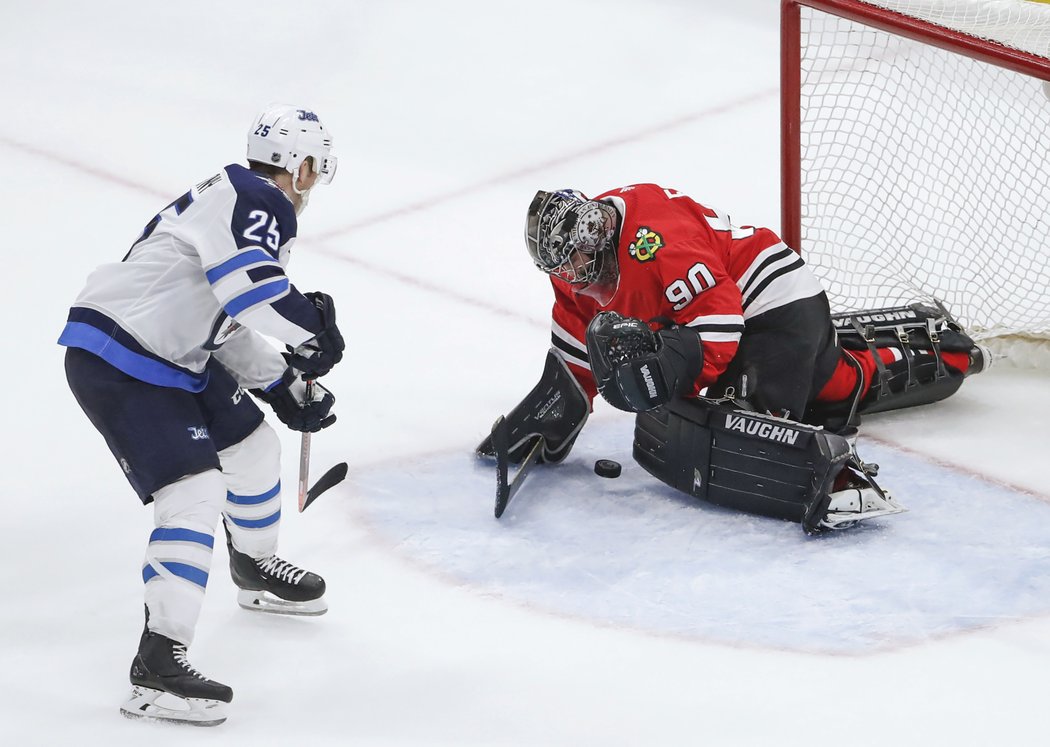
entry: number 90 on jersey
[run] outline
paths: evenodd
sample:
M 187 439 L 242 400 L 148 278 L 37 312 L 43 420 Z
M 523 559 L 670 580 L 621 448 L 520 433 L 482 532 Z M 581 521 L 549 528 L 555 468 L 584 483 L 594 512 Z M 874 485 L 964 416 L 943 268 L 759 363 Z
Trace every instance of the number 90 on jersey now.
M 665 296 L 673 305 L 674 311 L 680 311 L 688 305 L 701 293 L 715 286 L 716 282 L 714 276 L 704 263 L 698 261 L 688 271 L 684 279 L 680 278 L 673 281 L 665 288 Z

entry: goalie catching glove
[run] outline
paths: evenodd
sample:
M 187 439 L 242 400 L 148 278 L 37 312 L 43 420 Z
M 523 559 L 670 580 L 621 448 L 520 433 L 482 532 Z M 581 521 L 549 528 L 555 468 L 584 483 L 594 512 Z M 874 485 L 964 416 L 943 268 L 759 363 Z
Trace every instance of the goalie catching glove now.
M 688 327 L 672 326 L 654 333 L 644 321 L 612 312 L 601 312 L 589 324 L 586 333 L 587 350 L 592 372 L 599 392 L 613 407 L 630 412 L 643 412 L 663 404 L 690 391 L 703 366 L 703 352 L 698 332 Z
M 316 432 L 333 424 L 336 420 L 336 416 L 330 413 L 335 401 L 334 395 L 319 383 L 313 382 L 312 398 L 307 399 L 307 384 L 295 369 L 288 368 L 278 382 L 267 389 L 251 389 L 251 393 L 271 406 L 278 418 L 292 430 L 303 432 Z
M 345 347 L 345 342 L 336 324 L 336 313 L 332 296 L 319 292 L 308 292 L 303 295 L 318 309 L 321 319 L 322 329 L 316 336 L 294 348 L 289 345 L 286 359 L 289 365 L 301 372 L 305 378 L 316 378 L 326 375 L 342 358 Z

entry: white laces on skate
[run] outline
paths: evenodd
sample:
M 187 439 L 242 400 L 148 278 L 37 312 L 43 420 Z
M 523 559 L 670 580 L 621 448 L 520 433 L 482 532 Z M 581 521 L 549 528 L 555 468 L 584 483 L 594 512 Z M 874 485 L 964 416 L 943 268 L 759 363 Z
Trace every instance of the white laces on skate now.
M 260 570 L 287 582 L 294 584 L 298 584 L 302 578 L 306 575 L 307 571 L 299 568 L 275 555 L 272 555 L 267 558 L 257 559 L 255 561 Z
M 173 657 L 176 663 L 186 670 L 190 674 L 202 680 L 207 681 L 207 678 L 190 664 L 188 660 L 188 653 L 185 645 L 181 644 L 174 644 L 172 648 Z

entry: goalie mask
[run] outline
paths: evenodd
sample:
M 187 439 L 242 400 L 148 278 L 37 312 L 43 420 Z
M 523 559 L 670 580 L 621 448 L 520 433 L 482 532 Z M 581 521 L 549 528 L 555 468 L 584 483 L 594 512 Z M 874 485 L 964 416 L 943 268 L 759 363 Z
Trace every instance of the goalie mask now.
M 330 184 L 337 168 L 337 158 L 331 154 L 332 138 L 315 113 L 309 110 L 288 105 L 274 104 L 269 106 L 254 118 L 247 135 L 247 161 L 282 167 L 296 177 L 301 163 L 308 158 L 313 159 L 313 169 L 318 175 L 317 184 Z M 293 177 L 293 188 L 298 195 L 307 192 L 298 190 Z
M 528 210 L 525 236 L 529 254 L 539 269 L 575 287 L 576 292 L 595 298 L 602 305 L 607 304 L 615 293 L 618 283 L 618 271 L 616 255 L 616 238 L 619 220 L 616 210 L 609 204 L 589 200 L 577 190 L 562 190 L 554 192 L 538 191 Z

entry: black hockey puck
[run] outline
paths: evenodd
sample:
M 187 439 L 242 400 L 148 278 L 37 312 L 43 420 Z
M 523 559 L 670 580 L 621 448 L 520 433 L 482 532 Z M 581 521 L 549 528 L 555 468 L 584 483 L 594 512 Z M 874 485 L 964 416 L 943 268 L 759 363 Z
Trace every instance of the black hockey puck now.
M 608 478 L 616 478 L 620 476 L 621 472 L 621 464 L 615 461 L 606 459 L 598 459 L 594 465 L 594 471 L 597 475 Z

